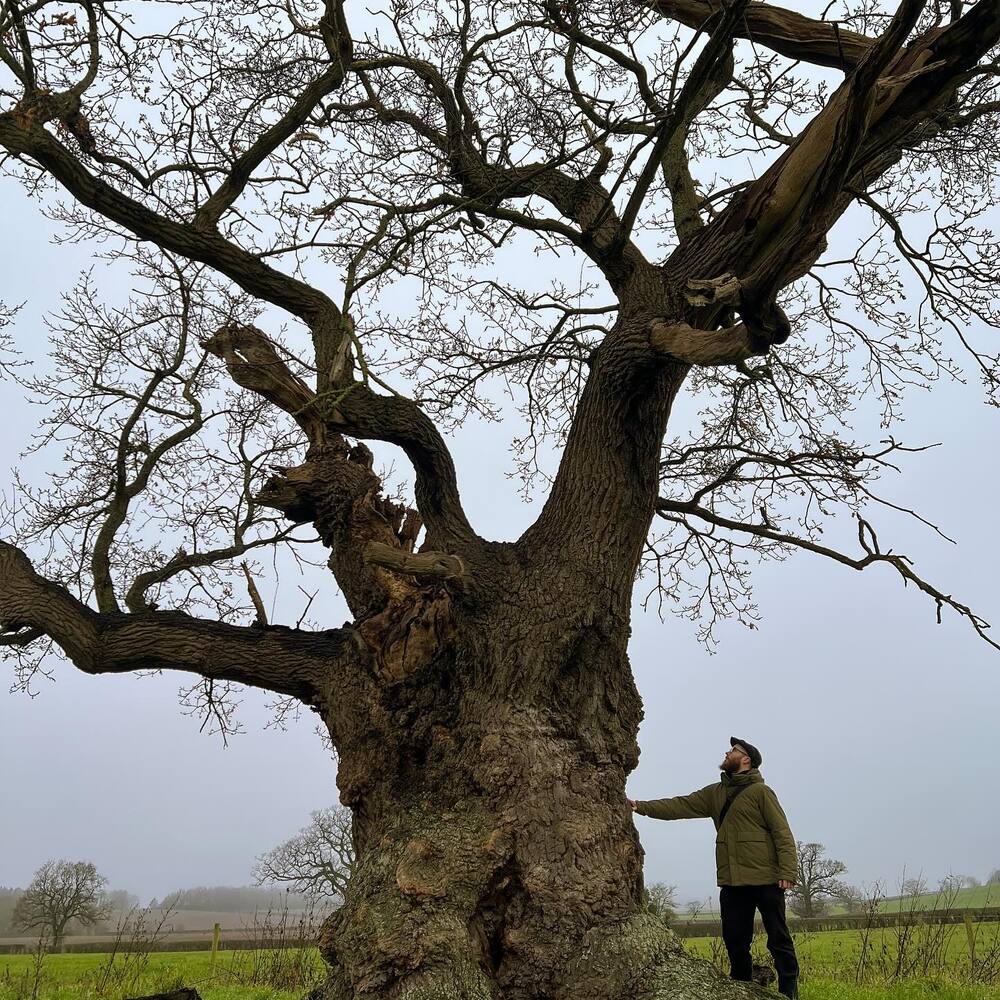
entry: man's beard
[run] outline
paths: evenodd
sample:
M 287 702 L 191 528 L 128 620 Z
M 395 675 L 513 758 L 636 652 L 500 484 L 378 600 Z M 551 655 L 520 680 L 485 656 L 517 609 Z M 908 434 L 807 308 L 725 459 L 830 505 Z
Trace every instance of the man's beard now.
M 720 770 L 730 775 L 734 774 L 738 771 L 740 766 L 738 761 L 735 762 L 728 759 L 720 765 Z

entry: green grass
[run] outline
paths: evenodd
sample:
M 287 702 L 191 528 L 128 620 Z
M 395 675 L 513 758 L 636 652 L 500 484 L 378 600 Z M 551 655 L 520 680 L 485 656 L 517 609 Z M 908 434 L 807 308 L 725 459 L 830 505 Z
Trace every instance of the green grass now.
M 322 972 L 321 960 L 315 950 L 220 952 L 213 969 L 210 952 L 155 952 L 141 957 L 142 967 L 100 989 L 101 980 L 110 960 L 107 954 L 48 955 L 43 958 L 37 1000 L 112 1000 L 172 990 L 182 985 L 195 987 L 205 1000 L 299 1000 Z M 880 982 L 879 963 L 884 960 L 891 966 L 899 944 L 894 929 L 874 930 L 870 938 L 870 960 L 864 983 L 854 983 L 861 940 L 857 930 L 795 934 L 803 976 L 801 986 L 802 1000 L 1000 1000 L 1000 974 L 994 984 L 968 983 L 969 955 L 964 925 L 951 925 L 945 929 L 951 931 L 939 950 L 940 962 L 929 974 L 893 982 Z M 32 955 L 0 955 L 0 1000 L 33 1000 L 35 960 Z M 1000 956 L 1000 923 L 977 925 L 977 955 L 985 958 L 993 947 Z M 686 938 L 684 947 L 699 957 L 725 961 L 719 938 Z M 765 957 L 763 937 L 756 938 L 755 954 Z
M 801 1000 L 998 1000 L 1000 996 L 1000 986 L 966 985 L 930 980 L 911 980 L 888 985 L 857 985 L 846 981 L 809 977 L 802 982 L 800 990 Z
M 906 930 L 898 928 L 876 928 L 869 931 L 866 945 L 864 935 L 857 930 L 794 933 L 796 948 L 802 972 L 802 993 L 804 1000 L 940 1000 L 1000 1000 L 1000 923 L 973 924 L 975 949 L 972 953 L 964 924 L 915 926 Z M 718 937 L 685 938 L 684 945 L 691 954 L 714 961 L 722 969 L 728 968 L 722 943 Z M 756 961 L 768 961 L 764 937 L 758 933 L 753 946 Z M 971 962 L 975 958 L 975 976 Z
M 793 933 L 801 965 L 817 974 L 827 973 L 841 978 L 846 971 L 856 970 L 862 947 L 862 934 L 858 929 Z M 940 961 L 933 963 L 960 976 L 969 970 L 969 945 L 964 924 L 929 925 L 913 928 L 907 945 L 912 954 L 922 947 L 926 950 L 936 940 L 941 940 Z M 901 928 L 873 928 L 868 935 L 869 954 L 876 963 L 894 961 L 898 954 Z M 981 961 L 993 951 L 1000 953 L 1000 923 L 980 923 L 972 926 L 976 937 L 976 954 Z M 689 952 L 707 959 L 722 946 L 718 937 L 694 937 L 683 940 Z M 762 951 L 764 947 L 763 935 L 755 936 L 755 949 Z
M 58 954 L 45 956 L 41 965 L 37 1000 L 114 1000 L 168 991 L 183 986 L 196 987 L 204 1000 L 298 1000 L 321 976 L 322 962 L 315 948 L 304 951 L 286 949 L 284 953 L 270 950 L 220 952 L 213 969 L 210 952 L 159 952 L 141 956 L 141 967 L 128 966 L 129 956 L 119 956 L 111 968 L 118 971 L 106 976 L 110 957 L 106 954 Z M 0 955 L 0 1000 L 31 1000 L 35 981 L 35 957 L 30 955 Z

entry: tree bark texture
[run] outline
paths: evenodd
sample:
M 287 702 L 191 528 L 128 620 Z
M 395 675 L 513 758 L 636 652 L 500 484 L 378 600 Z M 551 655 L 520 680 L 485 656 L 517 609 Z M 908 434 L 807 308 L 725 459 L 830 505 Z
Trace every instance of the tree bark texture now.
M 346 695 L 339 683 L 317 705 L 341 754 L 338 777 L 341 799 L 354 810 L 357 870 L 346 892 L 346 904 L 326 923 L 320 946 L 332 969 L 325 1000 L 395 997 L 543 998 L 746 995 L 686 955 L 660 920 L 641 910 L 643 853 L 625 796 L 625 780 L 638 761 L 637 730 L 643 713 L 627 657 L 631 588 L 655 497 L 658 445 L 684 368 L 653 364 L 649 343 L 623 326 L 619 337 L 599 353 L 580 410 L 601 406 L 606 419 L 587 423 L 590 434 L 571 437 L 553 503 L 518 543 L 474 542 L 454 550 L 465 570 L 459 585 L 430 584 L 449 621 L 447 636 L 438 635 L 433 655 L 384 663 L 373 631 L 365 636 L 375 650 L 369 674 Z M 567 532 L 565 520 L 599 496 L 602 516 L 581 519 L 576 532 Z
M 324 713 L 340 751 L 339 785 L 342 799 L 354 809 L 358 869 L 346 892 L 346 903 L 325 926 L 320 946 L 333 971 L 325 995 L 330 1000 L 393 997 L 541 998 L 725 995 L 711 970 L 685 958 L 676 940 L 656 918 L 640 911 L 643 854 L 624 793 L 625 778 L 638 761 L 636 734 L 642 711 L 626 658 L 627 625 L 595 600 L 593 583 L 523 558 L 516 545 L 490 545 L 474 565 L 475 593 L 454 604 L 455 632 L 449 651 L 397 685 L 377 683 L 356 692 L 360 703 Z M 701 992 L 670 991 L 671 977 L 688 977 L 704 986 Z

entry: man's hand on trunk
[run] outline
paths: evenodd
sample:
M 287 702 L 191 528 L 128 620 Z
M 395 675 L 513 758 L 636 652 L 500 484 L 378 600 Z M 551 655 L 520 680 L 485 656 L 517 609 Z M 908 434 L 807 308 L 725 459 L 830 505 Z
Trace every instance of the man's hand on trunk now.
M 792 889 L 795 883 L 788 880 L 783 879 L 779 879 L 778 885 L 780 889 L 786 891 Z

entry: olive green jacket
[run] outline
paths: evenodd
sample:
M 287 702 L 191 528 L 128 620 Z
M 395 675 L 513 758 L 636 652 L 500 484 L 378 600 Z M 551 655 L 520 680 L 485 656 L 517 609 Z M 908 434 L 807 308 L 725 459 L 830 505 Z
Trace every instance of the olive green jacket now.
M 687 795 L 655 800 L 636 802 L 635 811 L 649 817 L 666 820 L 694 818 L 711 818 L 717 827 L 716 847 L 717 881 L 719 885 L 757 885 L 774 884 L 783 879 L 795 883 L 797 876 L 796 845 L 784 813 L 773 790 L 767 787 L 757 768 L 734 775 L 723 773 L 720 781 Z M 720 829 L 719 817 L 725 803 L 736 786 L 750 785 L 735 799 Z

